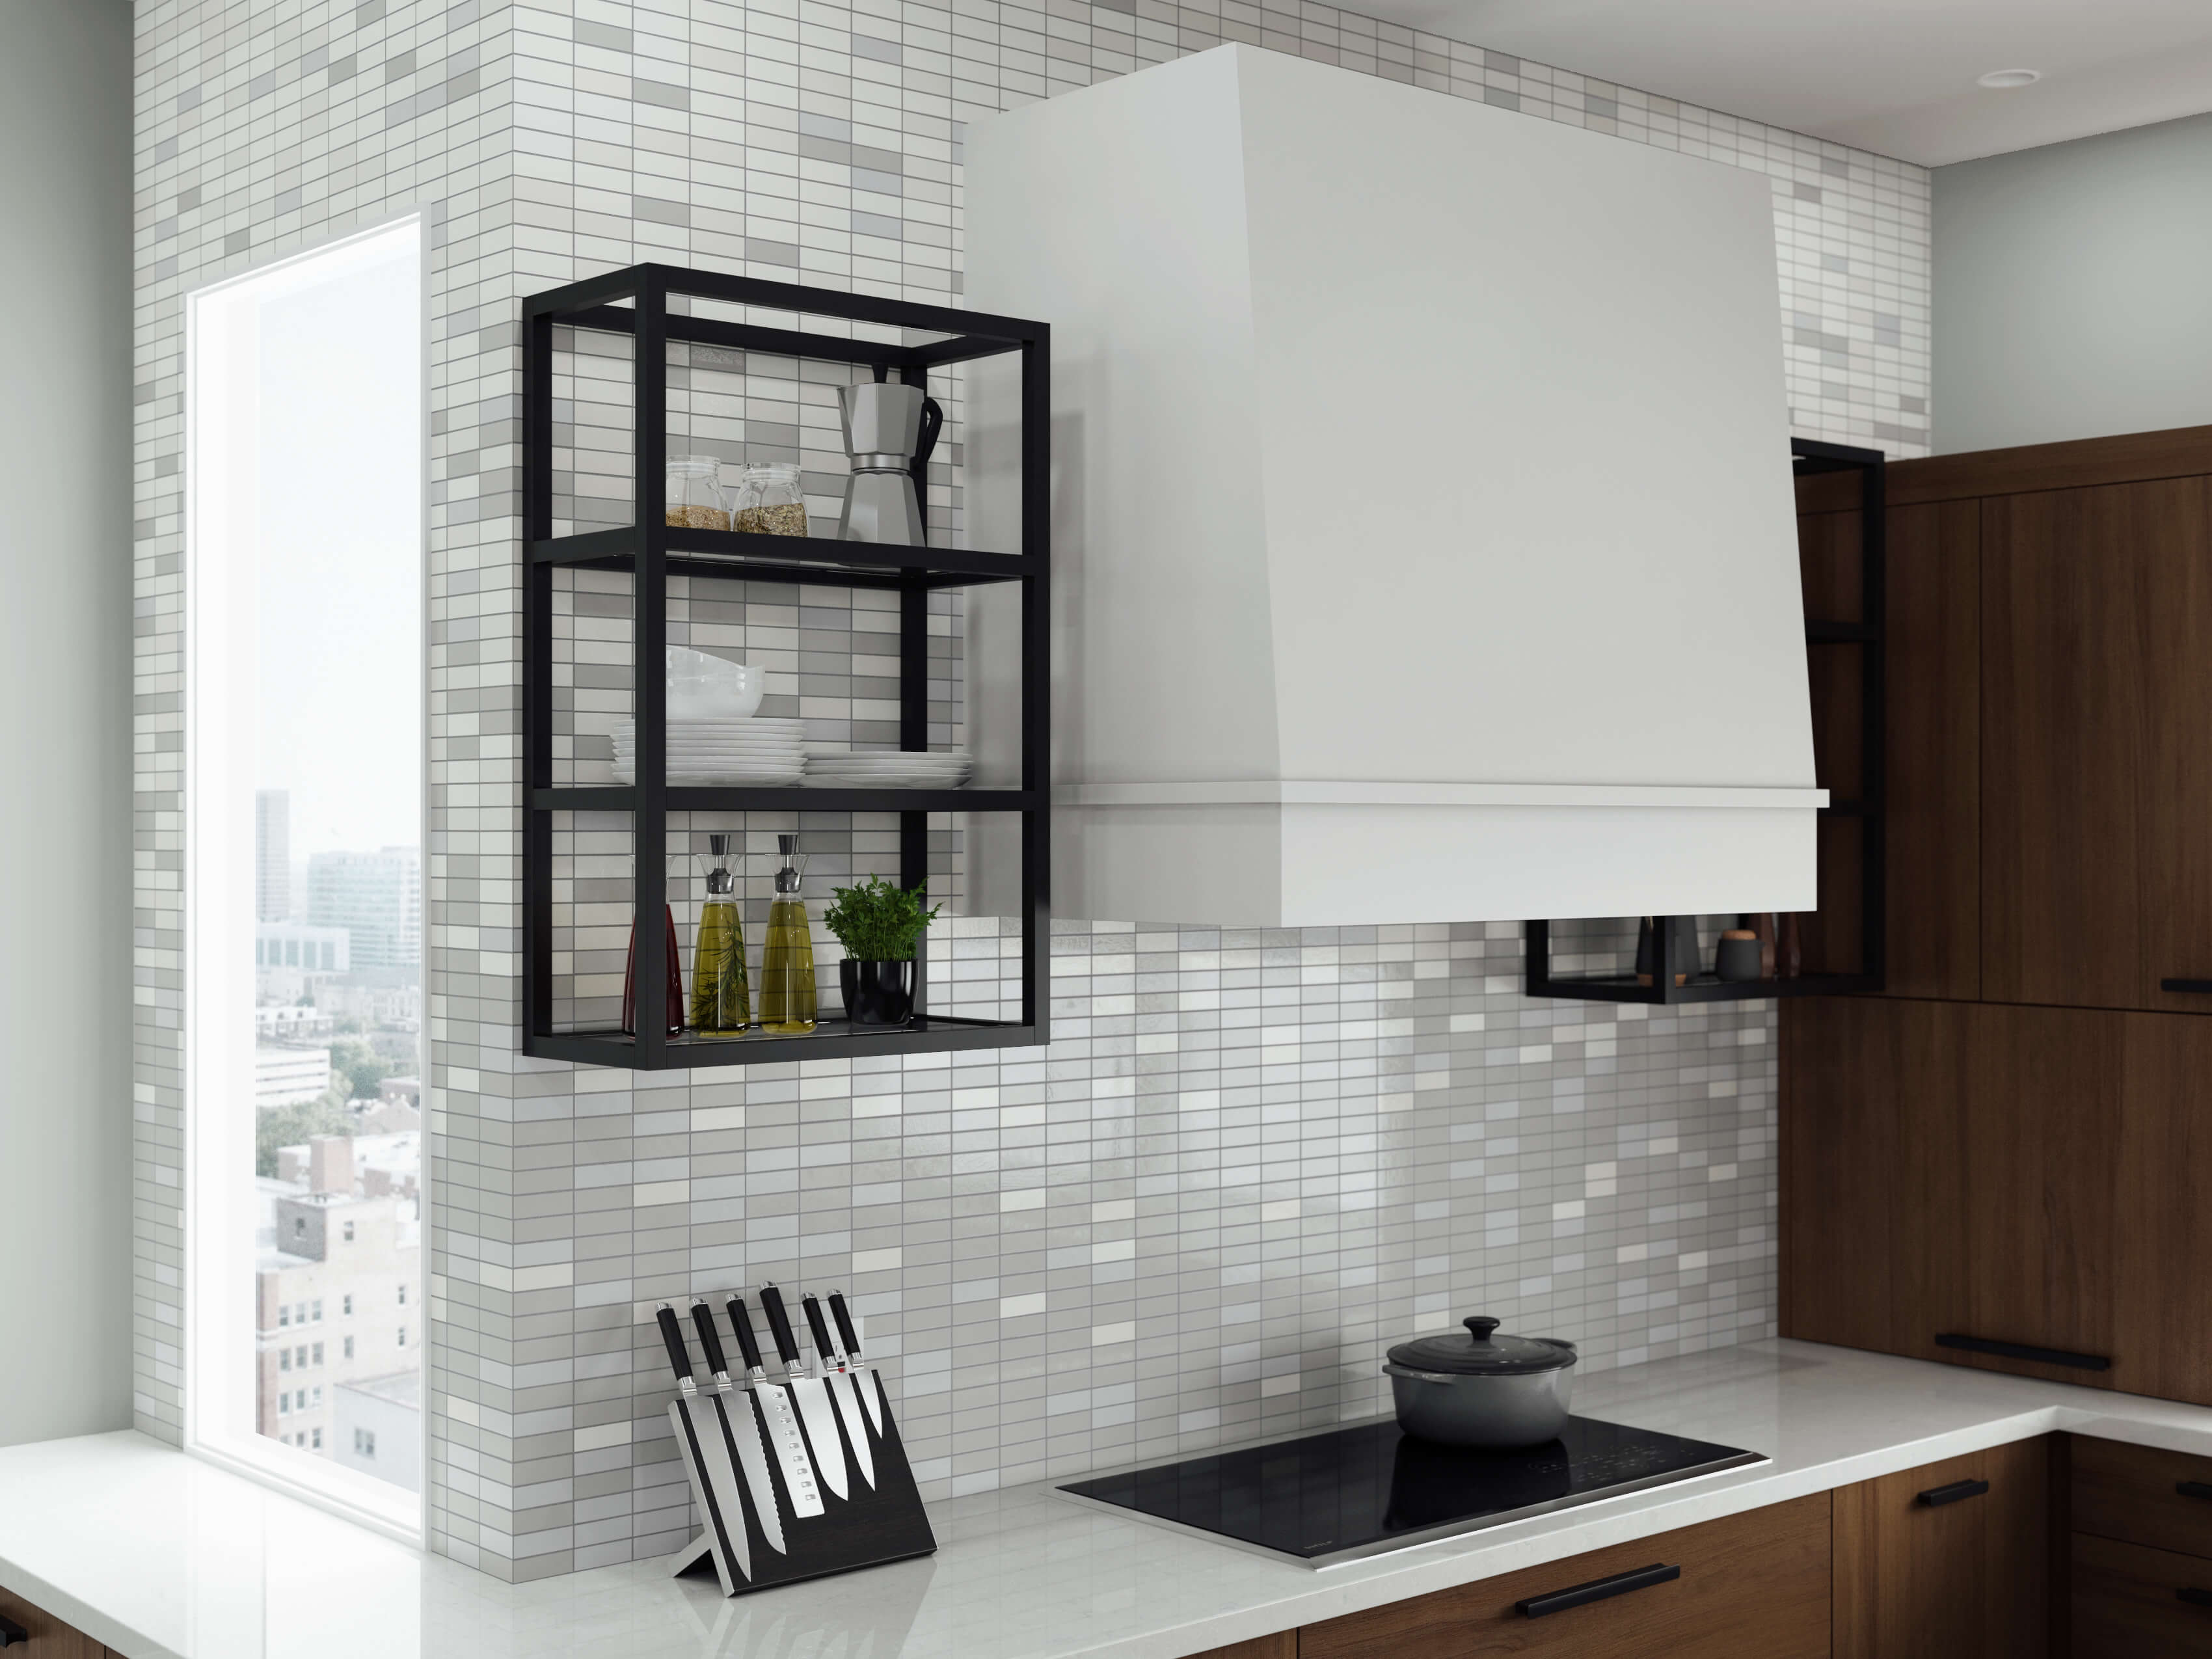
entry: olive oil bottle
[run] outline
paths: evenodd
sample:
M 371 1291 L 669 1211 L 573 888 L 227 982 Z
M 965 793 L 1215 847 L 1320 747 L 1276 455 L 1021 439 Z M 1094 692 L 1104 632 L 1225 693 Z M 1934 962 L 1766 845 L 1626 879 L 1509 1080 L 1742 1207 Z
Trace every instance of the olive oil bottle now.
M 708 836 L 709 854 L 704 859 L 706 892 L 696 938 L 690 1024 L 696 1035 L 709 1037 L 741 1036 L 752 1021 L 745 949 L 737 899 L 732 834 L 713 833 Z
M 763 1030 L 775 1035 L 805 1035 L 816 1030 L 817 998 L 810 920 L 800 890 L 807 856 L 799 852 L 797 835 L 779 835 L 778 841 L 782 863 L 777 872 L 763 955 L 760 1012 Z

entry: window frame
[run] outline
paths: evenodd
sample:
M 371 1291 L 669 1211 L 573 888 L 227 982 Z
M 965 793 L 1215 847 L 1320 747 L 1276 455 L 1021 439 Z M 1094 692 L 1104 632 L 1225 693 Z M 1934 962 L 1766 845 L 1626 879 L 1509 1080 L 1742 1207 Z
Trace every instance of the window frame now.
M 235 1188 L 252 1165 L 252 1114 L 203 1112 L 202 1100 L 251 1100 L 251 1051 L 239 1066 L 235 1037 L 221 1023 L 240 999 L 252 1006 L 252 907 L 237 902 L 252 890 L 252 819 L 231 800 L 253 740 L 240 732 L 254 718 L 255 687 L 232 641 L 250 568 L 221 547 L 220 518 L 233 448 L 222 419 L 202 420 L 201 398 L 226 384 L 202 359 L 225 342 L 224 302 L 322 263 L 335 278 L 359 261 L 409 244 L 416 285 L 419 669 L 423 678 L 420 829 L 426 924 L 422 929 L 423 1070 L 428 1071 L 431 866 L 429 752 L 431 347 L 432 249 L 427 214 L 418 208 L 390 216 L 185 295 L 184 483 L 184 1447 L 190 1453 L 417 1547 L 429 1530 L 430 1341 L 415 1349 L 423 1375 L 420 1490 L 410 1492 L 253 1431 L 251 1403 L 262 1358 L 251 1234 L 237 1243 Z M 427 1127 L 419 1197 L 425 1283 L 428 1283 L 431 1189 Z M 281 1327 L 294 1325 L 289 1302 L 277 1310 Z M 227 1222 L 208 1219 L 216 1206 Z

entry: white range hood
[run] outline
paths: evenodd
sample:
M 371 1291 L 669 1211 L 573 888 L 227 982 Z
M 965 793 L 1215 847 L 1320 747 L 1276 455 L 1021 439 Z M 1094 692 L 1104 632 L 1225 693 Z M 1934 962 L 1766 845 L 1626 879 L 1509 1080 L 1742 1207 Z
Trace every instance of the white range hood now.
M 1048 321 L 1054 335 L 1054 911 L 1084 918 L 1302 926 L 1814 908 L 1816 807 L 1769 183 L 1758 174 L 1245 46 L 1227 46 L 977 123 L 966 149 L 966 295 L 973 307 Z M 974 545 L 1016 546 L 1019 485 L 1009 381 L 979 367 L 971 375 L 967 448 Z M 1015 598 L 994 588 L 971 600 L 975 741 L 983 777 L 1010 778 L 1018 710 L 993 675 Z

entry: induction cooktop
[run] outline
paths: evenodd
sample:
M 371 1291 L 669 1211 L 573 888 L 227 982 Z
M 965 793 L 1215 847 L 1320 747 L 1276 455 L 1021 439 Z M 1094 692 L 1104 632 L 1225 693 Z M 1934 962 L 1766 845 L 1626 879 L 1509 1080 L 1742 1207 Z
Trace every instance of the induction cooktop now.
M 1768 1462 L 1763 1454 L 1577 1416 L 1560 1437 L 1534 1448 L 1488 1452 L 1449 1447 L 1407 1437 L 1393 1418 L 1080 1481 L 1059 1489 L 1079 1501 L 1122 1511 L 1265 1554 L 1323 1566 L 1663 1485 Z

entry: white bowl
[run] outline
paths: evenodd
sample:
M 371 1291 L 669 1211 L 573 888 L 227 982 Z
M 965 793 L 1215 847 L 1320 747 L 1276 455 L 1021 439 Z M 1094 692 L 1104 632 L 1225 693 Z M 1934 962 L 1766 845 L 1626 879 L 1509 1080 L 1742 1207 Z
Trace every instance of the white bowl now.
M 756 713 L 764 696 L 765 678 L 763 669 L 688 647 L 666 647 L 666 714 L 671 720 L 732 720 L 750 718 Z

